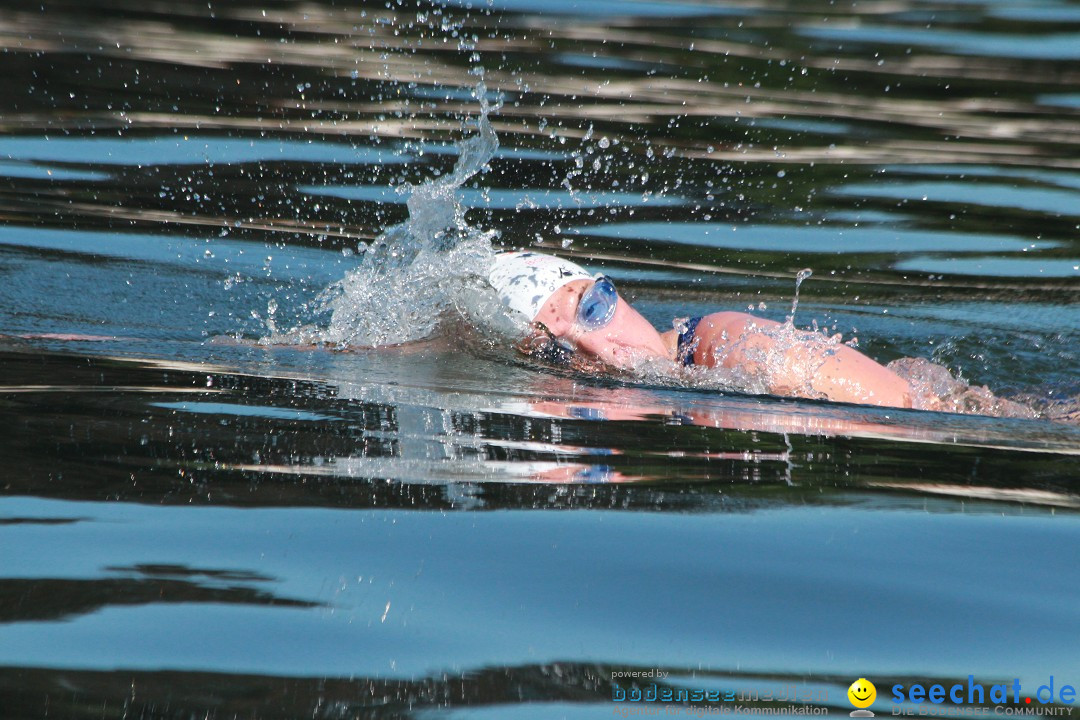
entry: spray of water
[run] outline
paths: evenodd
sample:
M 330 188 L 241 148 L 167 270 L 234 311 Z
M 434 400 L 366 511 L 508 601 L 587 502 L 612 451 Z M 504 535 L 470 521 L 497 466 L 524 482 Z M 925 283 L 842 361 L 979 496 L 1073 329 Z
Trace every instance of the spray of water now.
M 889 363 L 887 367 L 908 381 L 912 391 L 912 402 L 915 409 L 941 411 L 962 414 L 974 414 L 1000 417 L 1031 418 L 1039 417 L 1040 413 L 1028 405 L 997 396 L 985 386 L 971 385 L 956 377 L 945 367 L 924 358 L 902 358 Z
M 457 192 L 463 184 L 483 169 L 498 148 L 498 139 L 487 117 L 492 110 L 483 81 L 474 89 L 480 103 L 480 114 L 475 123 L 475 133 L 459 144 L 459 156 L 452 173 L 406 188 L 409 216 L 406 222 L 389 228 L 367 247 L 358 265 L 317 297 L 317 310 L 331 316 L 326 327 L 303 326 L 281 334 L 272 327 L 266 343 L 314 342 L 344 347 L 377 347 L 405 343 L 430 336 L 447 310 L 460 307 L 471 288 L 476 288 L 495 254 L 491 245 L 496 233 L 479 231 L 469 226 Z
M 836 351 L 842 341 L 841 334 L 830 335 L 819 330 L 815 321 L 813 330 L 799 330 L 794 324 L 802 282 L 812 275 L 811 269 L 805 269 L 796 274 L 795 290 L 790 313 L 781 325 L 755 328 L 755 332 L 773 339 L 767 351 L 756 347 L 745 339 L 724 346 L 717 358 L 717 367 L 702 371 L 694 384 L 757 394 L 781 394 L 807 398 L 823 397 L 813 388 L 812 381 L 822 366 Z M 913 409 L 1020 418 L 1036 418 L 1041 414 L 1029 405 L 996 396 L 986 386 L 974 386 L 953 375 L 947 368 L 923 358 L 902 358 L 889 363 L 887 367 L 909 383 Z M 747 360 L 732 368 L 723 367 L 725 355 L 737 352 Z M 778 387 L 776 380 L 780 377 L 798 377 L 802 383 L 792 387 Z
M 739 339 L 725 340 L 715 352 L 714 367 L 695 367 L 686 369 L 682 374 L 684 381 L 698 387 L 753 394 L 781 394 L 807 398 L 822 397 L 813 386 L 813 380 L 821 367 L 834 353 L 843 340 L 840 334 L 829 335 L 817 328 L 816 321 L 813 330 L 801 330 L 794 323 L 800 300 L 801 284 L 812 275 L 812 269 L 806 268 L 796 273 L 794 293 L 790 311 L 782 324 L 752 324 Z M 742 360 L 727 368 L 725 364 L 729 356 L 738 357 Z M 794 388 L 786 384 L 792 377 L 801 379 Z M 757 342 L 763 337 L 770 339 L 768 343 Z
M 812 276 L 813 272 L 811 268 L 804 268 L 797 273 L 796 278 L 795 289 L 790 313 L 785 320 L 785 324 L 793 325 L 795 315 L 797 311 L 799 302 L 799 295 L 802 283 L 807 279 Z

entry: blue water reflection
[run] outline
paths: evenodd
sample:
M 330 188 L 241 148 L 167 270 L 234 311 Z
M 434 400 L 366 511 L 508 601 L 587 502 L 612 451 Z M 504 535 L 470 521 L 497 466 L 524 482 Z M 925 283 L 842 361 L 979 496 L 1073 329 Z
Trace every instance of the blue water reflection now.
M 938 258 L 927 256 L 917 256 L 902 260 L 894 265 L 894 269 L 931 273 L 945 273 L 959 275 L 1006 277 L 1022 277 L 1073 278 L 1080 277 L 1080 258 L 1064 259 L 1014 257 Z
M 306 140 L 230 139 L 207 135 L 175 134 L 157 137 L 92 138 L 70 137 L 0 137 L 0 156 L 12 160 L 77 163 L 100 165 L 170 165 L 244 163 L 274 160 L 338 163 L 402 163 L 402 158 L 392 150 L 323 141 Z
M 817 39 L 845 42 L 849 46 L 889 45 L 936 49 L 954 53 L 981 56 L 990 52 L 996 56 L 1030 59 L 1080 60 L 1080 33 L 1040 34 L 1036 43 L 1030 35 L 995 33 L 990 39 L 984 34 L 936 28 L 875 26 L 861 23 L 850 27 L 824 26 L 804 26 L 799 29 L 800 34 Z
M 202 567 L 211 556 L 215 567 L 261 575 L 275 596 L 314 602 L 311 609 L 184 603 L 108 607 L 64 622 L 7 623 L 0 630 L 0 663 L 83 668 L 201 668 L 225 672 L 294 673 L 299 666 L 316 675 L 416 676 L 442 669 L 564 661 L 800 671 L 878 676 L 906 671 L 889 658 L 921 656 L 923 673 L 1039 679 L 1048 667 L 1061 677 L 1080 675 L 1077 655 L 1056 640 L 1080 630 L 1071 600 L 1080 590 L 1069 554 L 1051 550 L 1080 544 L 1080 526 L 1074 515 L 1030 510 L 1001 516 L 1002 507 L 965 507 L 960 501 L 886 501 L 853 492 L 842 506 L 789 507 L 714 514 L 583 512 L 431 513 L 390 511 L 151 508 L 136 505 L 73 503 L 12 498 L 2 501 L 4 516 L 44 518 L 86 516 L 93 519 L 70 525 L 21 524 L 2 528 L 6 546 L 35 547 L 34 557 L 5 556 L 0 571 L 6 577 L 102 578 L 106 566 L 168 565 Z M 1019 644 L 1040 646 L 1044 651 L 1026 659 L 1012 651 Z M 921 652 L 931 643 L 938 650 L 930 657 Z M 971 617 L 978 617 L 980 630 L 972 633 Z
M 841 227 L 761 225 L 745 226 L 698 223 L 663 223 L 631 222 L 627 223 L 612 223 L 599 227 L 573 228 L 568 232 L 646 242 L 659 241 L 729 249 L 808 253 L 902 253 L 936 251 L 956 253 L 981 253 L 989 251 L 1012 252 L 1036 251 L 1060 247 L 1058 242 L 985 234 L 943 234 L 891 228 L 887 230 L 863 227 L 851 228 Z

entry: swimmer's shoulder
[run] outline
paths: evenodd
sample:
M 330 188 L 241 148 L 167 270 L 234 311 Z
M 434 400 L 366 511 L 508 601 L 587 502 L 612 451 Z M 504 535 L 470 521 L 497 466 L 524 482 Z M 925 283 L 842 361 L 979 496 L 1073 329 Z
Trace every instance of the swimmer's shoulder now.
M 776 324 L 771 321 L 763 320 L 742 312 L 722 311 L 689 319 L 690 335 L 685 337 L 685 332 L 675 328 L 661 333 L 661 338 L 669 348 L 672 357 L 676 357 L 688 345 L 693 345 L 693 362 L 687 364 L 711 364 L 710 360 L 715 356 L 714 351 L 732 338 L 738 337 L 749 327 L 763 323 Z
M 727 355 L 726 350 L 731 345 L 738 344 L 746 332 L 779 325 L 776 321 L 760 318 L 744 312 L 730 311 L 722 311 L 703 316 L 697 325 L 694 335 L 695 346 L 694 353 L 695 364 L 713 365 L 718 357 Z

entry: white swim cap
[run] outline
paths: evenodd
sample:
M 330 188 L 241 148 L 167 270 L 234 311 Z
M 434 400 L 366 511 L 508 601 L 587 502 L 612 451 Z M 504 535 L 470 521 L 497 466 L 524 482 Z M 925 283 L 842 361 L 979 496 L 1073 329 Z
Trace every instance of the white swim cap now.
M 501 301 L 510 308 L 523 314 L 531 321 L 538 315 L 545 303 L 555 291 L 574 280 L 589 279 L 595 278 L 577 264 L 554 256 L 525 251 L 499 253 L 488 273 L 489 282 L 496 290 Z

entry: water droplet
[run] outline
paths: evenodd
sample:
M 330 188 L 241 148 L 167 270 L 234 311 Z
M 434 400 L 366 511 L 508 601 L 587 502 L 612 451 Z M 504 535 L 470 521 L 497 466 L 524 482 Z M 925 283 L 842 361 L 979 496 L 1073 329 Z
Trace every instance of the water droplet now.
M 799 303 L 799 293 L 803 281 L 812 276 L 813 272 L 811 268 L 804 268 L 797 273 L 796 278 L 795 290 L 790 315 L 786 318 L 785 323 L 789 325 L 793 324 L 794 319 Z

